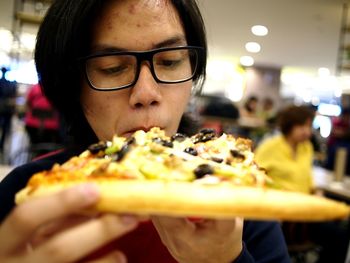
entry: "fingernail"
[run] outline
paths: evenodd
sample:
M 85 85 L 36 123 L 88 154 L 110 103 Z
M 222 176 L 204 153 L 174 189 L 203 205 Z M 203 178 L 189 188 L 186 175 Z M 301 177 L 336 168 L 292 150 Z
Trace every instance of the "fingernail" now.
M 82 194 L 84 196 L 84 200 L 88 203 L 95 201 L 98 199 L 99 195 L 98 187 L 96 185 L 92 184 L 84 184 L 79 186 L 79 190 Z

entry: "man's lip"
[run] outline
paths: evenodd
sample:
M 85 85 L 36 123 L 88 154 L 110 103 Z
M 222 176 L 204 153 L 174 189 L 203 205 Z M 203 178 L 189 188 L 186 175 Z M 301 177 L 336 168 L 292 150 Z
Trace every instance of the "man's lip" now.
M 135 132 L 139 130 L 142 130 L 146 132 L 150 130 L 153 126 L 151 127 L 138 127 L 133 129 L 127 132 Z
M 127 133 L 133 133 L 139 130 L 143 130 L 145 132 L 149 131 L 153 126 L 151 127 L 140 127 L 134 128 L 130 130 L 127 131 Z
M 154 127 L 159 127 L 159 126 L 151 126 L 147 127 L 137 127 L 132 129 L 125 132 L 124 135 L 130 135 L 139 130 L 143 130 L 144 132 L 148 132 L 150 130 Z M 160 127 L 161 128 L 159 129 L 164 129 L 162 128 Z

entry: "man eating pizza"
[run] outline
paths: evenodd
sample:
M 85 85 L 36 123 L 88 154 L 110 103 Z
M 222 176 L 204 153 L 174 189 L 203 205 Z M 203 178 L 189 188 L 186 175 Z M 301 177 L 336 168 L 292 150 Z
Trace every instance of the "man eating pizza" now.
M 44 93 L 68 123 L 73 143 L 62 152 L 15 169 L 0 184 L 1 215 L 2 223 L 0 229 L 0 262 L 87 262 L 87 257 L 103 246 L 111 244 L 112 248 L 93 255 L 96 262 L 290 262 L 279 224 L 272 222 L 254 222 L 236 218 L 232 220 L 193 219 L 158 216 L 151 216 L 152 222 L 142 222 L 138 217 L 129 215 L 101 214 L 83 215 L 79 212 L 98 202 L 100 194 L 94 184 L 84 184 L 43 198 L 39 198 L 14 207 L 14 195 L 25 185 L 32 174 L 50 168 L 56 163 L 62 163 L 99 140 L 111 140 L 114 134 L 127 137 L 137 130 L 147 131 L 154 127 L 161 127 L 169 137 L 177 132 L 192 93 L 199 92 L 204 80 L 207 52 L 206 36 L 202 19 L 195 0 L 114 0 L 108 1 L 58 0 L 53 2 L 39 30 L 35 54 L 36 66 Z

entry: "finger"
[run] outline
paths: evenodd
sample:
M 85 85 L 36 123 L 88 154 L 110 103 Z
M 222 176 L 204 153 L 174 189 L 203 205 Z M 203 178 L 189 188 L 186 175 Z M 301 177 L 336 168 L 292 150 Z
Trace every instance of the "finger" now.
M 238 228 L 242 228 L 243 226 L 243 219 L 241 218 L 234 218 L 236 219 L 228 220 L 215 220 L 215 227 L 220 233 L 229 232 L 233 230 L 231 229 Z
M 100 247 L 136 228 L 138 223 L 135 217 L 120 217 L 110 214 L 105 214 L 99 218 L 93 219 L 81 225 L 74 227 L 55 236 L 50 240 L 38 247 L 35 252 L 38 256 L 38 262 L 46 258 L 50 258 L 50 262 L 69 262 L 78 260 L 94 251 Z
M 152 222 L 156 229 L 162 241 L 166 246 L 172 243 L 174 233 L 175 233 L 179 240 L 180 239 L 186 240 L 186 239 L 194 233 L 195 229 L 195 225 L 187 220 L 188 219 L 180 218 L 169 217 L 159 216 L 151 216 L 151 218 Z
M 0 236 L 4 236 L 7 237 L 6 242 L 1 242 L 4 244 L 0 247 L 0 251 L 5 252 L 9 252 L 24 244 L 36 229 L 41 225 L 50 221 L 70 214 L 76 211 L 87 207 L 97 202 L 99 195 L 97 187 L 91 184 L 83 184 L 46 197 L 34 199 L 18 206 L 14 210 L 4 222 L 0 228 Z
M 188 225 L 189 221 L 187 219 L 181 218 L 172 217 L 160 216 L 151 216 L 151 219 L 154 225 L 156 226 L 169 228 L 174 229 L 181 229 L 187 225 Z
M 43 242 L 47 240 L 54 235 L 66 229 L 70 228 L 87 221 L 97 216 L 91 216 L 73 215 L 71 216 L 66 217 L 56 220 L 52 221 L 39 227 L 32 236 L 30 240 L 30 242 L 33 248 L 37 247 L 39 245 Z
M 110 253 L 102 258 L 96 259 L 97 260 L 92 260 L 84 261 L 84 263 L 127 263 L 127 259 L 125 255 L 121 252 L 119 251 L 115 251 L 111 253 Z

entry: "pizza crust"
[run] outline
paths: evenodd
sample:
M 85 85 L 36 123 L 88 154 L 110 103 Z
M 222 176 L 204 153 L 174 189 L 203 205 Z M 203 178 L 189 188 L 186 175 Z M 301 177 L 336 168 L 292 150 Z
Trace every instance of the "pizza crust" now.
M 171 181 L 149 180 L 145 181 L 131 180 L 100 180 L 96 183 L 100 189 L 101 196 L 99 201 L 93 210 L 105 212 L 128 213 L 142 215 L 161 215 L 181 217 L 199 217 L 219 219 L 227 219 L 239 216 L 247 219 L 264 220 L 310 221 L 332 220 L 349 217 L 350 209 L 346 204 L 321 197 L 298 193 L 270 189 L 239 186 L 224 183 L 211 185 Z M 57 183 L 50 185 L 41 185 L 33 191 L 29 185 L 16 195 L 16 203 L 22 203 L 30 199 L 51 194 L 75 185 L 76 182 L 64 183 Z

